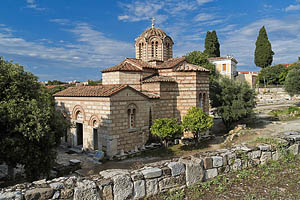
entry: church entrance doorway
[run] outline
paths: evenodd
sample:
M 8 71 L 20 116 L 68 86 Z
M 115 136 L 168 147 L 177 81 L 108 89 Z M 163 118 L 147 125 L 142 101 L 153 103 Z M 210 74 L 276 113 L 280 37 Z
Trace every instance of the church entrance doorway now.
M 93 129 L 93 136 L 94 150 L 98 150 L 99 146 L 98 148 L 98 129 L 94 128 Z
M 77 145 L 83 145 L 83 124 L 81 123 L 76 123 L 76 127 L 77 139 Z

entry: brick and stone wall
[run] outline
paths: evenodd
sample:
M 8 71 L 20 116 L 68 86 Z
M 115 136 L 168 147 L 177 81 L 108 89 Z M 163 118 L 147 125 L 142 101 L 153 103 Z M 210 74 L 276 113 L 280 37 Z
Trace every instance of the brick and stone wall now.
M 171 189 L 194 185 L 198 182 L 202 182 L 222 174 L 247 168 L 266 163 L 269 160 L 278 160 L 283 154 L 281 153 L 289 151 L 296 156 L 300 151 L 300 133 L 294 132 L 287 132 L 281 137 L 277 138 L 281 145 L 280 150 L 268 144 L 261 144 L 253 148 L 245 146 L 237 146 L 231 149 L 222 149 L 212 152 L 205 152 L 186 157 L 172 159 L 149 164 L 137 170 L 124 170 L 114 169 L 102 171 L 97 175 L 86 177 L 62 177 L 50 180 L 41 180 L 31 183 L 18 184 L 14 186 L 0 189 L 0 199 L 24 199 L 72 199 L 76 200 L 85 199 L 120 200 L 133 199 L 140 199 L 167 191 Z

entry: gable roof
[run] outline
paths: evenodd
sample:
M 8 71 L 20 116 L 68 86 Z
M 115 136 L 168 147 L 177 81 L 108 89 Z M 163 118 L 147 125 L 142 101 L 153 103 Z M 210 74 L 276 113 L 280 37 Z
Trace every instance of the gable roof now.
M 186 61 L 185 61 L 181 63 L 179 63 L 175 68 L 174 66 L 174 71 L 179 72 L 185 72 L 198 71 L 209 72 L 209 70 L 203 67 L 197 65 L 191 64 Z
M 107 97 L 111 96 L 116 93 L 120 91 L 129 86 L 125 85 L 100 85 L 98 86 L 84 86 L 70 87 L 66 89 L 56 93 L 52 96 L 57 97 Z
M 237 64 L 238 62 L 236 59 L 230 56 L 226 57 L 212 57 L 207 59 L 210 61 L 214 61 L 227 60 L 231 60 Z
M 127 71 L 142 72 L 143 70 L 143 68 L 153 68 L 152 66 L 145 62 L 140 59 L 131 58 L 127 58 L 124 60 L 119 64 L 105 69 L 100 72 L 104 73 L 106 72 L 123 71 Z
M 171 77 L 163 76 L 155 75 L 157 76 L 152 76 L 148 77 L 142 81 L 144 82 L 142 83 L 146 83 L 161 82 L 175 82 L 175 80 Z
M 155 68 L 160 69 L 170 69 L 174 67 L 184 61 L 185 61 L 185 57 L 181 57 L 179 58 L 171 58 L 166 61 L 165 61 L 161 64 L 155 67 Z

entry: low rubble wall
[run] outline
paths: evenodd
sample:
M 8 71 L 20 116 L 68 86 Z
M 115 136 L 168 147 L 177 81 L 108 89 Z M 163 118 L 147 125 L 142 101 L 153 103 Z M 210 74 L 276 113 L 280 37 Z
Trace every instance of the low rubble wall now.
M 287 93 L 284 90 L 284 88 L 256 88 L 255 90 L 257 94 L 257 103 L 260 104 L 274 104 L 287 103 L 293 101 L 300 101 L 300 95 L 296 95 L 292 97 Z
M 141 199 L 167 191 L 171 189 L 194 185 L 195 183 L 204 181 L 222 174 L 266 163 L 269 160 L 278 160 L 283 154 L 281 153 L 289 151 L 295 155 L 299 154 L 300 133 L 296 132 L 288 132 L 275 139 L 281 147 L 265 144 L 261 144 L 253 148 L 250 148 L 244 145 L 235 147 L 231 149 L 221 149 L 216 151 L 200 153 L 186 157 L 152 163 L 140 169 L 134 170 L 124 170 L 114 169 L 101 171 L 99 175 L 95 175 L 87 177 L 62 177 L 50 180 L 41 180 L 30 183 L 19 184 L 11 187 L 0 189 L 0 199 L 70 199 L 79 200 L 83 199 L 88 200 L 93 199 L 110 200 Z

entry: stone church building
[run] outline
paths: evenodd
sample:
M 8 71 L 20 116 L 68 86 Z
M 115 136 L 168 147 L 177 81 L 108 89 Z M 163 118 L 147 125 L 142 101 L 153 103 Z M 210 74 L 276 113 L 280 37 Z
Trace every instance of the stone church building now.
M 179 120 L 187 113 L 188 109 L 194 106 L 202 107 L 205 112 L 208 112 L 209 106 L 208 95 L 209 97 L 209 71 L 205 68 L 188 63 L 184 57 L 177 58 L 173 58 L 173 47 L 174 43 L 171 37 L 167 35 L 164 31 L 153 26 L 146 30 L 135 40 L 136 58 L 127 58 L 117 65 L 102 70 L 102 84 L 97 86 L 86 86 L 70 87 L 55 94 L 54 95 L 57 106 L 72 123 L 72 126 L 65 136 L 65 141 L 74 146 L 81 146 L 85 149 L 102 150 L 109 156 L 113 156 L 123 151 L 129 151 L 138 148 L 142 148 L 149 138 L 149 129 L 154 120 L 160 118 L 175 118 Z

